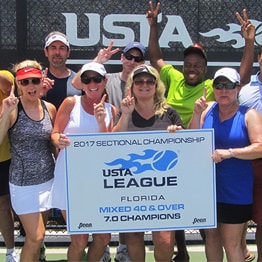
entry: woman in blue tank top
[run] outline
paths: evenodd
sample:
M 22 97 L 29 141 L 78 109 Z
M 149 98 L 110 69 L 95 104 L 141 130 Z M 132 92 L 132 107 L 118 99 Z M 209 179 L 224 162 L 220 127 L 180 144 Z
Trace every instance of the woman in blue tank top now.
M 246 222 L 252 219 L 253 172 L 251 162 L 252 159 L 261 158 L 262 154 L 262 118 L 256 110 L 239 105 L 237 98 L 241 87 L 239 74 L 235 69 L 229 68 L 222 68 L 215 73 L 213 85 L 216 102 L 206 102 L 205 93 L 196 101 L 193 115 L 189 127 L 192 128 L 213 128 L 215 136 L 215 150 L 213 153 L 212 158 L 216 164 L 216 181 L 217 203 L 217 228 L 205 230 L 206 236 L 206 255 L 208 261 L 223 261 L 223 251 L 222 247 L 224 247 L 228 261 L 245 261 L 243 249 L 241 245 L 242 236 L 245 231 L 245 226 Z

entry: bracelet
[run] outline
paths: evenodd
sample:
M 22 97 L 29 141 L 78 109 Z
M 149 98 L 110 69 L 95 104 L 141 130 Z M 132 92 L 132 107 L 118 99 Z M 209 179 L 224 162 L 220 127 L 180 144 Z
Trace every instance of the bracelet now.
M 234 152 L 233 154 L 233 150 L 234 149 L 230 148 L 228 150 L 230 154 L 231 157 L 235 157 Z

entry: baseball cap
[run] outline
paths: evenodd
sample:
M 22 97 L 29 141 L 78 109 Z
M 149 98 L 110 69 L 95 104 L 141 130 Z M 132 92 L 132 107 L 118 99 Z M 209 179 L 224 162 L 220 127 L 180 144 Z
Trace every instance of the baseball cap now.
M 207 63 L 207 57 L 206 52 L 203 46 L 199 44 L 196 43 L 196 44 L 190 46 L 184 50 L 184 58 L 188 55 L 192 53 L 194 53 L 198 54 L 206 60 Z
M 133 42 L 135 41 L 128 43 L 128 45 L 124 48 L 123 52 L 125 53 L 132 49 L 136 48 L 137 49 L 142 53 L 143 57 L 145 56 L 146 50 L 145 52 L 145 47 L 139 42 Z
M 107 73 L 104 66 L 102 64 L 95 62 L 92 62 L 85 64 L 82 66 L 80 74 L 82 75 L 84 72 L 89 71 L 94 71 L 98 73 L 102 76 L 104 77 L 106 74 Z
M 60 32 L 56 31 L 52 32 L 45 38 L 45 48 L 46 48 L 52 43 L 56 41 L 59 41 L 63 43 L 69 48 L 70 48 L 69 42 L 67 38 L 67 36 Z
M 151 71 L 149 67 L 145 65 L 140 65 L 142 66 L 139 66 L 134 70 L 133 77 L 134 80 L 134 77 L 142 73 L 146 73 L 150 75 L 152 75 L 156 80 L 157 76 L 153 73 L 155 72 Z
M 1 78 L 5 78 L 6 80 L 12 84 L 14 84 L 14 76 L 10 71 L 6 70 L 0 70 L 0 76 Z
M 232 68 L 225 67 L 223 68 L 222 68 L 217 71 L 216 72 L 214 76 L 214 81 L 219 77 L 224 77 L 231 81 L 233 83 L 240 83 L 240 76 L 238 72 L 236 72 L 238 71 Z

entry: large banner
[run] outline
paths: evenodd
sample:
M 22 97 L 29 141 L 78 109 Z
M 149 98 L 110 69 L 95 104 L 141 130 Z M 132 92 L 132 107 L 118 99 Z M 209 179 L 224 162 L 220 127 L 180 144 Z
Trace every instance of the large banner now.
M 216 227 L 216 202 L 215 179 L 215 166 L 211 156 L 214 149 L 214 139 L 213 129 L 204 130 L 187 130 L 170 133 L 165 131 L 147 132 L 128 132 L 114 133 L 80 134 L 68 135 L 71 143 L 66 150 L 67 207 L 68 232 L 71 234 L 115 232 L 150 231 L 207 228 Z

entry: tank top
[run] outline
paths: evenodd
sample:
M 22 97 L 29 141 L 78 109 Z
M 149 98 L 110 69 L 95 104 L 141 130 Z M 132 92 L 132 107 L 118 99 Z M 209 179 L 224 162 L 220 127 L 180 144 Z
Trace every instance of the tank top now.
M 232 204 L 252 204 L 253 179 L 253 172 L 251 162 L 250 160 L 243 160 L 235 158 L 224 159 L 222 162 L 216 164 L 216 180 L 217 202 Z M 204 121 L 203 128 L 214 128 L 215 142 L 215 149 L 241 148 L 250 145 L 247 128 L 245 122 L 245 115 L 248 109 L 246 106 L 240 106 L 236 114 L 229 119 L 221 122 L 219 116 L 219 110 L 218 103 L 214 103 L 213 105 L 207 113 Z
M 81 96 L 74 96 L 76 100 L 75 104 L 71 112 L 69 120 L 67 126 L 65 127 L 64 134 L 71 133 L 94 133 L 99 132 L 99 128 L 95 116 L 87 113 L 83 108 L 81 104 Z M 112 117 L 112 108 L 111 104 L 107 103 L 105 103 L 105 108 L 106 112 L 105 123 L 108 128 Z
M 45 104 L 41 99 L 44 116 L 40 121 L 35 121 L 28 117 L 23 108 L 21 101 L 18 104 L 18 113 L 16 121 L 12 127 L 8 131 L 11 148 L 11 154 L 12 156 L 9 174 L 10 183 L 19 186 L 25 186 L 41 184 L 46 182 L 53 178 L 54 174 L 54 160 L 53 155 L 51 152 L 51 140 L 52 122 Z

